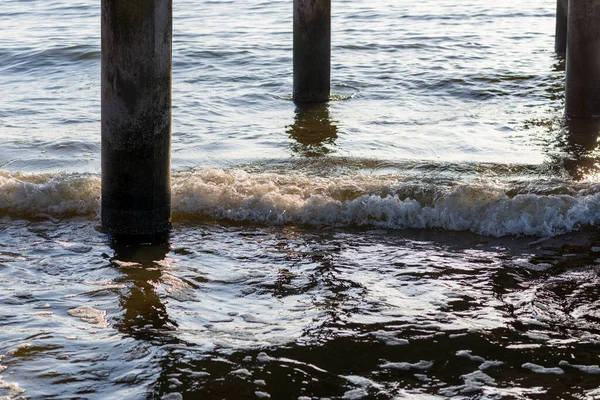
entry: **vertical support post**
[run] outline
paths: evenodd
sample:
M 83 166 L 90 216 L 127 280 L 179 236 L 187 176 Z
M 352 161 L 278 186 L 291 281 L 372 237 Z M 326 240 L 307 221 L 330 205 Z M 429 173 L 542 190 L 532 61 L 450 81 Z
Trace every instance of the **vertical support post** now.
M 293 89 L 293 99 L 297 102 L 325 102 L 329 100 L 330 94 L 331 64 L 331 0 L 294 0 L 293 49 L 293 74 L 294 78 Z
M 566 55 L 567 44 L 568 10 L 568 6 L 569 0 L 557 0 L 556 17 L 555 44 L 555 52 L 560 55 Z
M 162 234 L 170 230 L 170 201 L 171 81 L 172 53 L 172 0 L 102 0 L 101 33 L 102 37 L 101 100 L 101 146 L 102 190 L 101 217 L 103 230 L 109 234 L 130 236 Z
M 577 118 L 591 118 L 600 117 L 600 0 L 573 0 L 569 2 L 568 15 L 568 34 L 566 70 L 566 90 L 565 103 L 567 116 Z

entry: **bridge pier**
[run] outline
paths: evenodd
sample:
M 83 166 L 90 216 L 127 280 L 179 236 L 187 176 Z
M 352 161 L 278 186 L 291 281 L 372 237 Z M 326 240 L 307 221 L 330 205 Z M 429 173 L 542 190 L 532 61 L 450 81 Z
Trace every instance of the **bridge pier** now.
M 171 201 L 170 182 L 171 97 L 172 37 L 172 0 L 102 0 L 101 32 L 102 37 L 101 98 L 101 157 L 102 179 L 101 220 L 103 230 L 107 233 L 118 236 L 154 235 L 167 232 L 170 228 L 170 205 Z
M 593 118 L 600 117 L 600 0 L 577 0 L 568 2 L 568 32 L 566 70 L 566 94 L 565 98 L 566 116 L 574 118 Z
M 331 0 L 294 0 L 293 45 L 293 99 L 297 102 L 328 102 L 330 95 L 331 59 Z
M 566 55 L 567 44 L 568 10 L 568 6 L 569 0 L 557 0 L 556 17 L 555 45 L 555 52 L 560 55 Z

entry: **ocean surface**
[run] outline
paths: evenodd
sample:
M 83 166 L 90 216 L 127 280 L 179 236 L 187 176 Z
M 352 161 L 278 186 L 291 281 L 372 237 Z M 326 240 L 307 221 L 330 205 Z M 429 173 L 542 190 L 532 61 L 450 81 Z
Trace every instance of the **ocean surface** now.
M 0 399 L 476 399 L 600 399 L 600 152 L 598 123 L 564 120 L 564 59 L 553 53 L 555 1 L 405 0 L 333 0 L 332 97 L 328 105 L 298 106 L 292 102 L 292 0 L 175 0 L 174 6 L 173 71 L 173 228 L 166 244 L 131 246 L 113 241 L 100 231 L 100 0 L 1 0 L 0 5 Z

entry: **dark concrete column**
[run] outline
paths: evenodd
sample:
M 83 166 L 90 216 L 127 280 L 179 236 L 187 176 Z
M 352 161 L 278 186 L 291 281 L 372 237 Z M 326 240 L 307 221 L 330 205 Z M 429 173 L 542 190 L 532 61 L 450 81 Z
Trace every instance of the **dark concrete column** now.
M 561 55 L 566 55 L 567 41 L 567 28 L 568 4 L 569 0 L 557 0 L 556 19 L 555 44 L 555 52 Z
M 600 117 L 600 0 L 576 0 L 569 1 L 568 16 L 568 32 L 566 78 L 566 115 L 570 117 L 583 118 L 591 118 Z
M 297 102 L 325 102 L 329 100 L 330 92 L 331 60 L 331 0 L 294 0 L 294 23 L 293 27 L 294 37 L 293 68 L 294 72 L 293 99 Z
M 105 232 L 115 235 L 152 235 L 167 232 L 170 227 L 170 142 L 171 131 L 172 0 L 102 0 L 102 69 L 101 90 L 102 110 L 101 114 L 102 148 L 101 164 L 102 170 L 102 198 L 101 211 L 102 227 Z

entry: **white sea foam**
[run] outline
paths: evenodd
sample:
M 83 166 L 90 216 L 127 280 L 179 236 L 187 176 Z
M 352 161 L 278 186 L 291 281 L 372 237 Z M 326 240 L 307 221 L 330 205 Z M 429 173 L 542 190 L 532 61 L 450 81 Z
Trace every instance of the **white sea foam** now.
M 172 198 L 174 222 L 195 218 L 271 224 L 304 224 L 317 227 L 340 226 L 359 226 L 392 229 L 428 229 L 467 230 L 489 236 L 522 235 L 554 236 L 583 227 L 597 225 L 600 220 L 600 193 L 592 186 L 569 190 L 570 194 L 547 194 L 547 186 L 537 192 L 533 183 L 519 194 L 510 195 L 511 187 L 493 182 L 447 183 L 423 182 L 398 176 L 381 176 L 359 175 L 327 178 L 299 176 L 292 171 L 285 174 L 250 173 L 242 170 L 223 170 L 207 168 L 192 172 L 174 174 L 172 181 Z M 16 174 L 0 171 L 0 212 L 16 216 L 61 216 L 87 215 L 96 218 L 99 212 L 100 194 L 100 181 L 98 176 L 65 174 L 43 175 Z
M 91 324 L 95 327 L 104 328 L 109 326 L 108 322 L 106 319 L 106 311 L 96 309 L 90 306 L 81 306 L 76 308 L 70 309 L 67 312 L 70 316 L 78 318 L 85 322 Z
M 485 359 L 479 356 L 476 356 L 471 354 L 471 350 L 460 350 L 456 352 L 456 356 L 461 357 L 469 358 L 472 361 L 478 362 L 482 363 L 486 361 Z
M 19 396 L 25 393 L 25 389 L 21 388 L 18 383 L 12 382 L 8 382 L 4 381 L 4 377 L 0 376 L 0 393 L 4 394 L 0 399 L 5 400 L 9 400 L 23 398 Z
M 600 220 L 600 194 L 554 195 L 527 193 L 510 197 L 506 189 L 489 184 L 458 184 L 452 187 L 405 181 L 401 178 L 389 176 L 354 176 L 331 178 L 315 178 L 276 174 L 252 174 L 241 171 L 229 171 L 206 169 L 176 176 L 173 188 L 173 205 L 175 214 L 200 216 L 212 218 L 273 224 L 297 223 L 315 226 L 342 226 L 353 225 L 395 229 L 418 228 L 439 228 L 451 230 L 468 230 L 490 236 L 519 235 L 552 236 L 585 226 L 594 225 Z
M 99 208 L 100 188 L 100 177 L 91 175 L 57 174 L 23 174 L 0 171 L 0 212 L 15 214 L 19 216 L 37 216 L 41 215 L 62 216 L 96 214 Z
M 560 369 L 562 368 L 554 367 L 548 368 L 543 366 L 531 363 L 526 363 L 522 365 L 522 368 L 531 370 L 532 371 L 536 373 L 543 374 L 551 374 L 562 375 L 564 374 L 564 370 Z
M 380 368 L 389 369 L 402 370 L 407 371 L 413 369 L 423 371 L 430 369 L 433 365 L 433 362 L 429 361 L 422 360 L 416 363 L 400 362 L 390 362 L 382 364 Z
M 442 395 L 446 398 L 453 397 L 460 395 L 473 395 L 477 393 L 480 393 L 487 389 L 488 390 L 497 385 L 494 379 L 481 371 L 476 371 L 462 376 L 461 377 L 465 383 L 462 385 L 449 387 L 440 389 L 438 393 Z
M 581 365 L 571 364 L 568 362 L 564 360 L 560 361 L 559 366 L 564 367 L 571 367 L 579 370 L 585 373 L 590 374 L 600 374 L 600 366 L 596 365 Z

